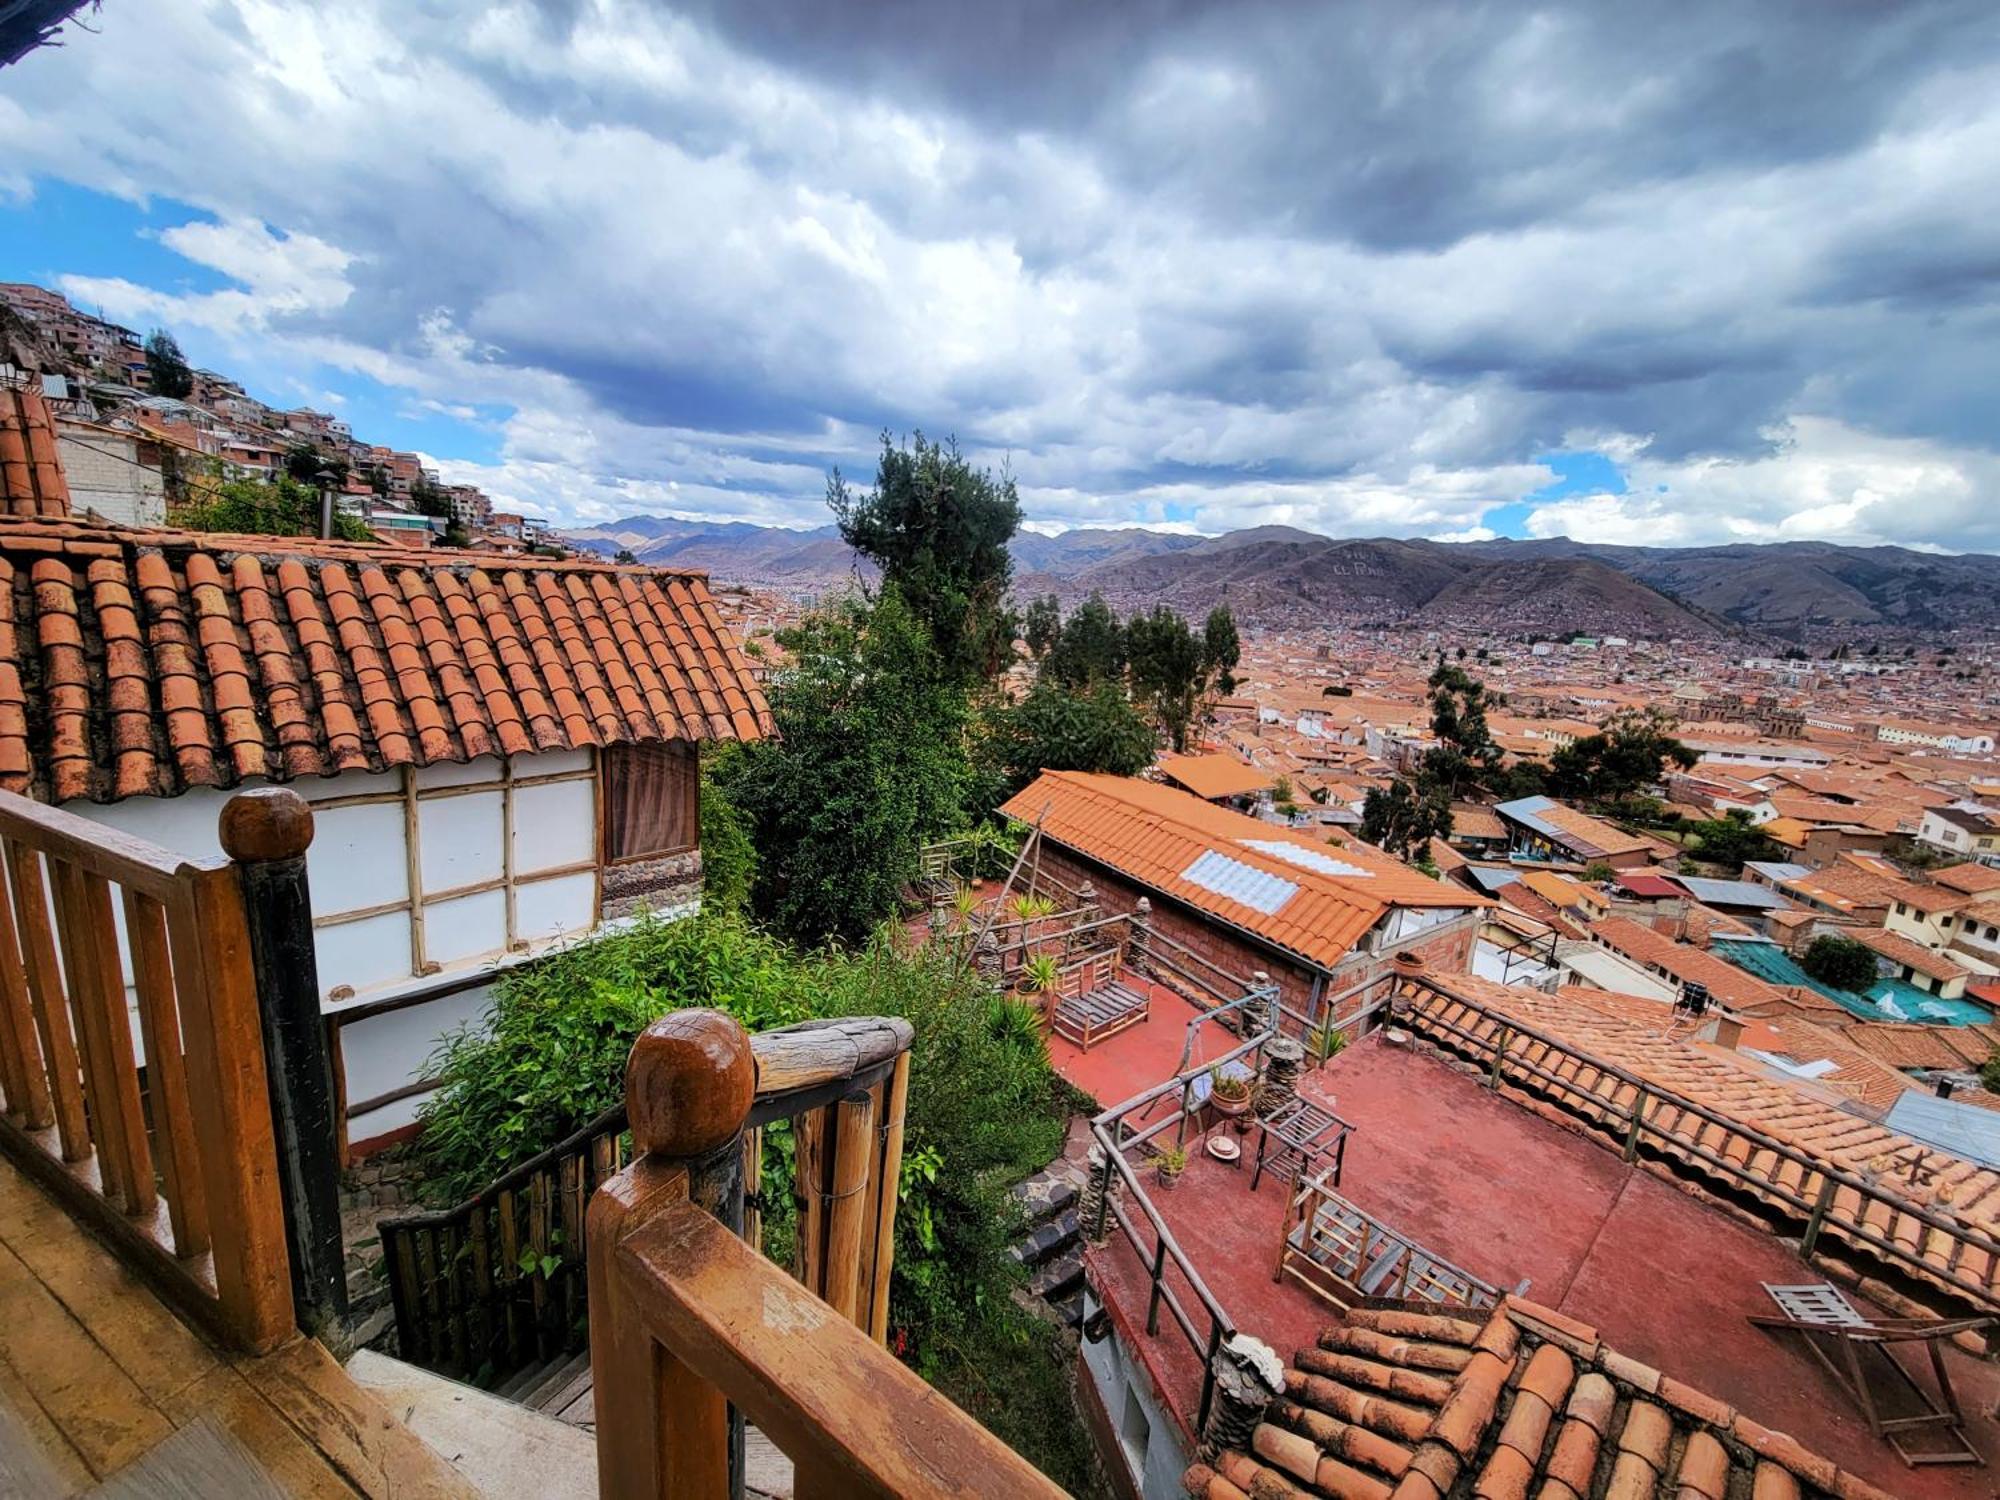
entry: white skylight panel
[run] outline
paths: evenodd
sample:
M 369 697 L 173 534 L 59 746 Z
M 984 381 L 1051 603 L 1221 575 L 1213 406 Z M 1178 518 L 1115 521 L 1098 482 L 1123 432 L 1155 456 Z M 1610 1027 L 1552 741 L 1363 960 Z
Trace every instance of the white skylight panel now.
M 1183 878 L 1205 889 L 1268 915 L 1276 913 L 1299 889 L 1295 883 L 1214 851 L 1203 853 L 1182 872 Z
M 1240 841 L 1247 847 L 1274 858 L 1327 875 L 1348 878 L 1373 878 L 1374 872 L 1334 858 L 1329 855 L 1285 841 L 1248 839 Z

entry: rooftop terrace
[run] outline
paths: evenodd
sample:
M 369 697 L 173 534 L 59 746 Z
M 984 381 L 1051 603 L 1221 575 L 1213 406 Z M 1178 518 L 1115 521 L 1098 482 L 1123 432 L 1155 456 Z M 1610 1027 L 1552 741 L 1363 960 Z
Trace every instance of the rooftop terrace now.
M 1761 1285 L 1821 1281 L 1784 1242 L 1651 1173 L 1626 1165 L 1616 1151 L 1487 1090 L 1481 1081 L 1435 1057 L 1369 1036 L 1301 1079 L 1301 1091 L 1353 1123 L 1340 1192 L 1361 1209 L 1477 1276 L 1595 1327 L 1620 1350 L 1728 1404 L 1892 1493 L 1914 1497 L 1991 1496 L 1991 1470 L 1906 1469 L 1804 1350 L 1746 1321 L 1771 1307 Z M 1237 1170 L 1193 1153 L 1185 1177 L 1169 1191 L 1145 1182 L 1152 1202 L 1238 1328 L 1267 1340 L 1287 1360 L 1341 1314 L 1294 1283 L 1272 1281 L 1290 1187 L 1267 1178 L 1253 1195 L 1249 1163 Z M 1090 1277 L 1178 1419 L 1191 1424 L 1199 1394 L 1200 1362 L 1163 1315 L 1160 1337 L 1145 1338 L 1149 1270 L 1123 1238 L 1116 1235 L 1089 1254 Z M 1058 1067 L 1102 1100 L 1130 1097 L 1168 1077 L 1180 1056 L 1184 1029 L 1164 1002 L 1151 1021 L 1083 1055 L 1058 1047 Z M 1947 1358 L 1967 1413 L 1985 1413 L 2000 1396 L 2000 1371 L 1953 1350 Z M 1989 1462 L 2000 1458 L 2000 1426 L 1974 1415 L 1967 1432 Z

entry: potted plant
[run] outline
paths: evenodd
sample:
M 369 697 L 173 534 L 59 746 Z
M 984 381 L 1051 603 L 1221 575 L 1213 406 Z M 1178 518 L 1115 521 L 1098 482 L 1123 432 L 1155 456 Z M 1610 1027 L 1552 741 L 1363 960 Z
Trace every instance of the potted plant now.
M 1170 1188 L 1176 1185 L 1187 1166 L 1188 1158 L 1186 1150 L 1178 1144 L 1170 1144 L 1158 1149 L 1154 1162 L 1157 1181 L 1162 1188 Z
M 1218 1114 L 1226 1118 L 1235 1118 L 1248 1112 L 1251 1101 L 1251 1078 L 1238 1074 L 1227 1074 L 1214 1067 L 1209 1072 L 1209 1099 Z
M 1061 978 L 1058 962 L 1053 954 L 1035 953 L 1025 959 L 1017 975 L 1016 984 L 1019 995 L 1032 998 L 1038 1007 L 1045 1010 L 1051 1004 Z

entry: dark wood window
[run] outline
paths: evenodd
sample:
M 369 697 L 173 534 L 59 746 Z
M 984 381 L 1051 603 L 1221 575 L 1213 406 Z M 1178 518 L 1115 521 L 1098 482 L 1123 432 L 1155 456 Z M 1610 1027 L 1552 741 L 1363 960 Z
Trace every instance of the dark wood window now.
M 604 807 L 604 860 L 608 863 L 663 856 L 696 848 L 699 838 L 699 765 L 693 745 L 683 742 L 609 746 L 601 753 Z

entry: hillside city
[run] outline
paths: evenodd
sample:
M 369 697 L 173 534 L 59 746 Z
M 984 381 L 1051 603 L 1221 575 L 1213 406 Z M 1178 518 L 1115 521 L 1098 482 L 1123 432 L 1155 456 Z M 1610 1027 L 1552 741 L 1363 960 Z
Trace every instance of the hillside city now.
M 809 468 L 813 509 L 703 506 L 536 487 L 531 466 L 387 446 L 331 412 L 263 400 L 285 334 L 402 271 L 217 214 L 218 265 L 281 311 L 232 324 L 201 293 L 135 297 L 54 243 L 74 205 L 38 166 L 17 187 L 51 241 L 0 281 L 0 1496 L 404 1500 L 816 1500 L 830 1496 L 1117 1500 L 1992 1500 L 2000 1460 L 2000 558 L 1983 551 L 1986 468 L 1912 459 L 1922 496 L 1850 456 L 1814 472 L 1802 523 L 1680 531 L 1644 440 L 1577 420 L 1465 528 L 1415 519 L 1432 465 L 1351 515 L 1171 503 L 1130 516 L 1088 494 L 1087 418 L 1014 448 L 948 435 L 975 384 L 965 348 L 1029 335 L 999 315 L 922 351 L 936 429 L 814 418 L 631 353 L 661 309 L 605 277 L 622 406 L 553 405 L 613 469 L 635 429 L 687 451 L 717 411 L 739 423 L 729 494 Z M 1006 171 L 882 113 L 858 153 L 825 99 L 734 68 L 748 58 L 944 81 L 969 120 L 1014 104 L 966 83 L 970 41 L 905 14 L 886 54 L 861 19 L 651 19 L 606 2 L 506 51 L 528 19 L 497 7 L 462 41 L 550 131 L 684 132 L 730 172 L 752 170 L 777 137 L 648 113 L 714 73 L 766 123 L 808 121 L 821 172 L 848 153 L 1001 215 Z M 1216 487 L 1290 482 L 1276 411 L 1313 359 L 1273 304 L 1230 310 L 1266 344 L 1261 375 L 1200 339 L 1133 344 L 1151 382 L 1249 389 L 1257 454 Z M 263 58 L 300 112 L 324 109 L 401 33 L 364 15 L 337 35 L 227 8 L 229 57 Z M 0 84 L 137 45 L 151 21 L 64 0 L 0 7 Z M 882 288 L 932 272 L 870 259 L 923 196 L 845 242 L 831 198 L 802 192 L 782 232 L 716 234 L 742 277 L 767 243 L 800 241 Z M 973 14 L 983 76 L 1016 45 L 1124 55 L 1182 23 L 1107 15 L 1018 24 Z M 1149 74 L 1145 98 L 1204 135 L 1280 96 L 1271 71 Z M 1411 222 L 1350 228 L 1351 248 L 1427 231 L 1476 248 L 1484 233 L 1415 223 L 1435 162 L 1366 174 Z M 1440 49 L 1419 17 L 1395 15 L 1353 70 L 1396 94 Z M 1596 348 L 1539 364 L 1530 383 L 1596 417 L 1609 379 Z M 1499 358 L 1490 328 L 1471 350 L 1399 354 L 1438 385 Z M 90 286 L 187 316 L 130 328 L 91 311 Z M 498 133 L 522 225 L 536 171 L 583 186 Z M 484 97 L 429 57 L 400 76 L 461 105 Z M 1742 474 L 1690 423 L 1672 465 Z M 1912 514 L 1892 542 L 1850 520 L 1887 493 Z M 1613 354 L 1688 377 L 1680 343 L 1636 352 L 1620 324 Z M 1050 172 L 1077 218 L 1117 179 Z M 1178 426 L 1160 448 L 1169 492 L 1200 471 Z M 958 260 L 954 294 L 990 312 L 993 269 Z M 340 412 L 387 366 L 347 353 Z M 1763 50 L 1774 115 L 1810 115 Z M 1053 234 L 1011 246 L 1011 262 L 1065 264 Z M 712 182 L 673 209 L 702 223 L 730 193 Z M 1619 469 L 1619 491 L 1566 490 L 1571 470 Z M 1180 61 L 1226 58 L 1226 35 L 1201 29 Z M 796 347 L 752 359 L 774 392 Z M 1026 118 L 1066 119 L 1062 77 Z M 1312 229 L 1288 186 L 1282 233 Z

